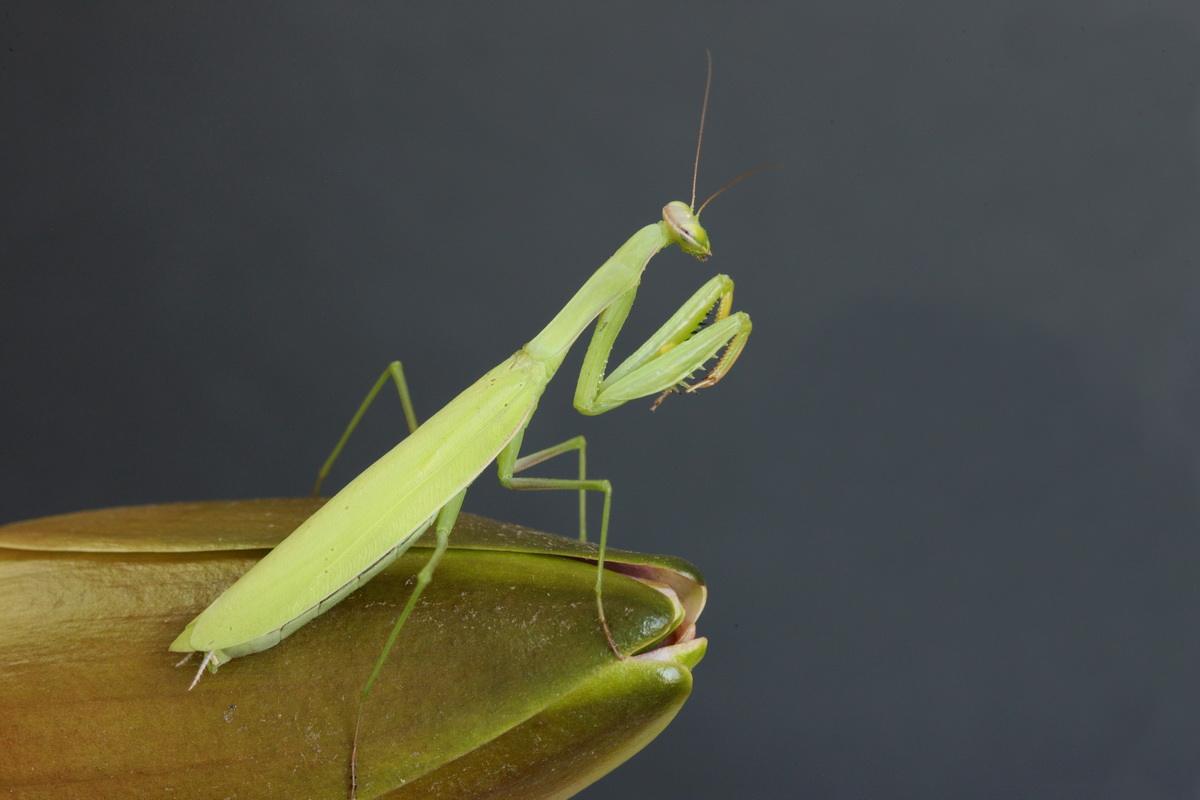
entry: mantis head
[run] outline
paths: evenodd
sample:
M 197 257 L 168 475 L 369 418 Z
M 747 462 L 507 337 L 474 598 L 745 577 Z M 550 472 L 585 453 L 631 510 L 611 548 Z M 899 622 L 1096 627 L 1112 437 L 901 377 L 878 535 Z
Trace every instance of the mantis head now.
M 691 206 L 681 201 L 672 201 L 663 208 L 663 219 L 670 233 L 672 241 L 680 246 L 683 251 L 704 262 L 712 253 L 707 232 L 700 224 L 698 213 L 694 212 Z

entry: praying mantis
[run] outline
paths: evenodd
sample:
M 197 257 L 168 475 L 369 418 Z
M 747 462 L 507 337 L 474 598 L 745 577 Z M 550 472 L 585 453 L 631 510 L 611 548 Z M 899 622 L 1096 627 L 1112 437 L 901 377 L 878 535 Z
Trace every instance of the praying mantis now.
M 703 262 L 712 254 L 709 237 L 698 217 L 711 200 L 750 173 L 736 177 L 696 208 L 696 182 L 712 73 L 710 57 L 693 169 L 691 202 L 671 201 L 662 210 L 662 219 L 640 229 L 602 264 L 541 331 L 419 426 L 401 363 L 393 362 L 376 381 L 319 473 L 315 493 L 363 414 L 390 378 L 398 390 L 410 434 L 355 478 L 193 619 L 170 645 L 170 651 L 204 654 L 192 687 L 207 668 L 212 671 L 232 659 L 268 649 L 334 605 L 391 563 L 432 525 L 437 539 L 362 691 L 365 698 L 444 553 L 469 485 L 495 460 L 501 486 L 522 491 L 570 490 L 579 493 L 579 537 L 586 541 L 586 497 L 589 492 L 603 495 L 594 591 L 599 623 L 614 655 L 624 658 L 604 618 L 603 575 L 613 491 L 609 480 L 586 476 L 586 441 L 582 435 L 522 457 L 522 442 L 541 395 L 576 341 L 594 321 L 596 325 L 578 377 L 573 406 L 584 415 L 599 415 L 640 397 L 656 396 L 654 408 L 673 392 L 693 393 L 717 384 L 732 369 L 751 333 L 751 318 L 744 312 L 732 312 L 733 281 L 720 273 L 707 281 L 653 334 L 614 370 L 604 372 L 616 339 L 632 308 L 644 269 L 654 255 L 673 244 Z M 579 475 L 574 478 L 518 477 L 524 470 L 568 453 L 576 453 Z M 687 381 L 720 353 L 719 359 L 698 381 Z

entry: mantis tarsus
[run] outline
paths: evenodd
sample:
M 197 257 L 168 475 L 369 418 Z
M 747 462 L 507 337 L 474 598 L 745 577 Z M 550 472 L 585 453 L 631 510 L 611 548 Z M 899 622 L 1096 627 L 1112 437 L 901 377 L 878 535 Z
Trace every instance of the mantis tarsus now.
M 707 233 L 698 220 L 705 206 L 739 176 L 695 208 L 696 180 L 711 77 L 710 60 L 694 164 L 691 202 L 671 201 L 663 208 L 661 220 L 640 229 L 597 269 L 569 301 L 536 336 L 418 426 L 403 371 L 396 361 L 380 376 L 320 472 L 316 489 L 377 392 L 391 379 L 398 387 L 410 434 L 347 485 L 188 624 L 169 649 L 206 654 L 196 677 L 232 659 L 268 649 L 338 602 L 404 552 L 432 523 L 437 543 L 406 602 L 362 691 L 366 698 L 400 632 L 443 555 L 468 486 L 495 459 L 501 485 L 514 490 L 562 490 L 579 492 L 580 539 L 586 539 L 586 493 L 603 494 L 595 591 L 599 623 L 614 654 L 624 658 L 605 621 L 602 594 L 604 561 L 612 498 L 610 481 L 586 477 L 586 443 L 582 435 L 526 456 L 519 455 L 526 428 L 542 394 L 574 343 L 594 321 L 596 326 L 580 371 L 574 398 L 575 408 L 585 415 L 598 415 L 638 398 L 656 395 L 655 407 L 671 392 L 694 392 L 718 383 L 734 365 L 752 329 L 746 313 L 732 313 L 733 283 L 725 274 L 712 277 L 630 356 L 606 376 L 605 369 L 616 338 L 631 309 L 643 271 L 653 256 L 673 243 L 702 262 L 712 254 Z M 523 470 L 572 451 L 579 458 L 577 478 L 517 477 Z M 687 381 L 720 352 L 719 361 L 696 383 Z

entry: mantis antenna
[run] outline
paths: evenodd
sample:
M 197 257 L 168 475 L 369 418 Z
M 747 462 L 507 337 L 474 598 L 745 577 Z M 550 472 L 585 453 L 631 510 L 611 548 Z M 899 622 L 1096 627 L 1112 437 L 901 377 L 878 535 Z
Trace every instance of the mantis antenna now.
M 695 208 L 696 193 L 698 176 L 698 169 L 710 92 L 712 76 L 712 59 L 710 50 L 706 48 L 706 79 L 699 125 L 697 144 L 694 162 L 690 208 Z
M 779 164 L 767 163 L 759 164 L 737 175 L 706 198 L 697 210 L 695 203 L 696 201 L 698 178 L 698 168 L 702 147 L 703 137 L 710 94 L 713 70 L 711 51 L 706 48 L 706 78 L 700 117 L 693 171 L 691 198 L 689 208 L 694 209 L 694 213 L 697 218 L 706 206 L 721 194 L 747 178 L 764 170 L 778 168 Z
M 694 213 L 699 217 L 700 213 L 719 195 L 746 179 L 760 172 L 771 169 L 776 169 L 780 168 L 780 164 L 770 163 L 764 163 L 755 166 L 737 175 L 709 196 Z

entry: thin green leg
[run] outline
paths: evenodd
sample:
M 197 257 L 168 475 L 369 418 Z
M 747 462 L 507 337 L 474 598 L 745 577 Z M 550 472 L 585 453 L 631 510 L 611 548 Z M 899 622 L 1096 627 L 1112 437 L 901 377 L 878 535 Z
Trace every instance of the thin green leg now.
M 516 459 L 512 468 L 513 474 L 518 473 L 542 463 L 557 456 L 574 450 L 578 451 L 578 480 L 586 480 L 586 440 L 584 436 L 580 435 L 556 445 Z M 579 539 L 582 543 L 587 541 L 587 524 L 586 501 L 587 490 L 581 489 L 579 493 Z
M 612 485 L 607 479 L 587 479 L 523 478 L 513 477 L 519 465 L 524 468 L 575 448 L 570 446 L 574 439 L 523 458 L 516 458 L 525 434 L 522 430 L 505 448 L 497 458 L 499 483 L 506 488 L 518 491 L 544 491 L 567 490 L 583 493 L 590 491 L 604 494 L 598 550 L 596 579 L 594 587 L 598 614 L 602 629 L 609 646 L 619 659 L 626 657 L 617 646 L 606 620 L 602 598 L 603 577 L 612 495 Z M 584 437 L 576 437 L 579 441 Z
M 421 595 L 432 579 L 434 573 L 448 546 L 449 537 L 465 498 L 465 488 L 440 509 L 435 524 L 436 545 L 432 554 L 417 576 L 417 582 L 400 614 L 397 618 L 380 654 L 359 696 L 358 706 L 351 760 L 351 798 L 355 798 L 357 785 L 357 750 L 363 707 L 368 696 L 396 642 L 400 632 L 416 605 Z
M 369 391 L 330 454 L 321 467 L 312 488 L 311 495 L 315 497 L 319 496 L 322 485 L 347 442 L 367 410 L 390 377 L 398 391 L 409 433 L 414 432 L 419 425 L 413 406 L 401 362 L 393 361 L 387 366 Z
M 368 695 L 396 641 L 401 629 L 412 612 L 423 591 L 430 582 L 437 567 L 447 548 L 450 534 L 462 506 L 466 492 L 465 488 L 456 495 L 439 511 L 435 524 L 436 543 L 434 551 L 417 576 L 417 582 L 405 606 L 396 621 L 385 643 L 383 650 L 362 690 L 363 700 Z

